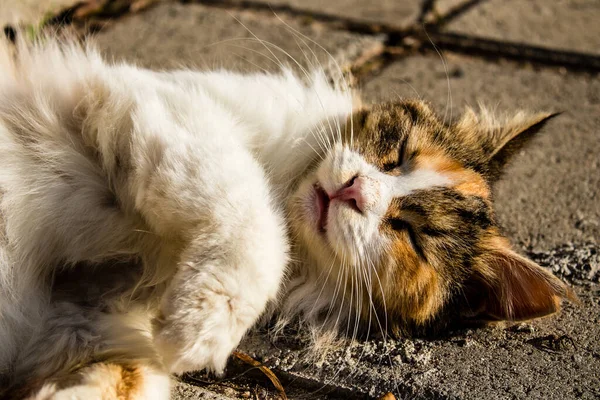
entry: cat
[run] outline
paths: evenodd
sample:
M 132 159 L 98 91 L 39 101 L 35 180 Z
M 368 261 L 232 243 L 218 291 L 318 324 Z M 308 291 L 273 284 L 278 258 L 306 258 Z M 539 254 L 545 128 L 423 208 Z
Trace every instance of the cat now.
M 37 43 L 0 44 L 0 382 L 4 398 L 57 399 L 168 399 L 169 374 L 204 369 L 221 374 L 232 350 L 268 308 L 281 327 L 292 320 L 302 320 L 308 329 L 342 332 L 348 326 L 397 335 L 416 335 L 445 329 L 450 320 L 524 320 L 556 312 L 562 298 L 574 298 L 567 286 L 542 268 L 511 250 L 494 219 L 490 187 L 511 155 L 554 115 L 547 113 L 520 113 L 504 120 L 468 110 L 460 120 L 444 124 L 423 100 L 401 100 L 374 105 L 362 104 L 358 93 L 319 70 L 301 77 L 286 68 L 278 73 L 242 74 L 221 70 L 205 72 L 186 70 L 156 72 L 123 63 L 107 64 L 93 47 L 47 38 Z

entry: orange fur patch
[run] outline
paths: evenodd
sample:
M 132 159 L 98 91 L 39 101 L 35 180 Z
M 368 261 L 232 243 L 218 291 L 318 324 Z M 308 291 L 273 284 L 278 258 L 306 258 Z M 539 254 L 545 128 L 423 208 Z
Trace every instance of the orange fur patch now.
M 438 311 L 443 304 L 443 298 L 438 275 L 431 266 L 421 260 L 409 244 L 406 237 L 393 242 L 388 255 L 387 261 L 379 267 L 381 274 L 381 282 L 373 282 L 372 291 L 376 299 L 383 304 L 385 300 L 386 311 L 392 315 L 400 315 L 404 318 L 419 324 L 425 323 Z M 386 299 L 382 298 L 382 292 Z

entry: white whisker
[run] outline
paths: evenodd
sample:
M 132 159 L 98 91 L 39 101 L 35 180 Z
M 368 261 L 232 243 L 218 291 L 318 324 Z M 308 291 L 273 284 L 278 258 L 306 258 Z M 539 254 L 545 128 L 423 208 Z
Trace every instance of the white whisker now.
M 444 56 L 435 44 L 429 35 L 424 26 L 424 31 L 429 41 L 440 58 L 443 65 L 446 77 L 448 90 L 447 103 L 446 108 L 444 114 L 444 122 L 451 122 L 452 120 L 453 106 L 451 90 L 451 84 L 449 76 L 447 63 Z M 447 120 L 448 112 L 448 106 L 450 111 L 450 118 Z

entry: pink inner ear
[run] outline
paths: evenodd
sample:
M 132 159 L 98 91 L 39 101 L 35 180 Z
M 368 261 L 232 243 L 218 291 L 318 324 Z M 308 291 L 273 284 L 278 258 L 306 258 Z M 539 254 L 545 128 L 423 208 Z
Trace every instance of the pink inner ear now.
M 525 320 L 543 316 L 556 312 L 559 308 L 561 297 L 572 297 L 568 288 L 558 279 L 533 262 L 509 250 L 494 251 L 486 260 L 487 268 L 492 269 L 496 278 L 492 280 L 487 280 L 484 284 L 487 290 L 483 297 L 484 308 L 483 313 L 495 319 L 506 320 Z

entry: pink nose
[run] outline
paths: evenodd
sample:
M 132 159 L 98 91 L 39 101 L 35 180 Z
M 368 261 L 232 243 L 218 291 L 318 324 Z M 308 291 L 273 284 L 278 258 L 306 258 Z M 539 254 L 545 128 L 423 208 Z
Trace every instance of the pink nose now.
M 362 213 L 364 212 L 366 203 L 366 199 L 363 192 L 364 188 L 364 178 L 362 177 L 356 176 L 346 183 L 346 185 L 337 192 L 333 194 L 330 198 L 331 201 L 336 200 L 347 202 L 350 206 L 354 208 L 358 211 Z

